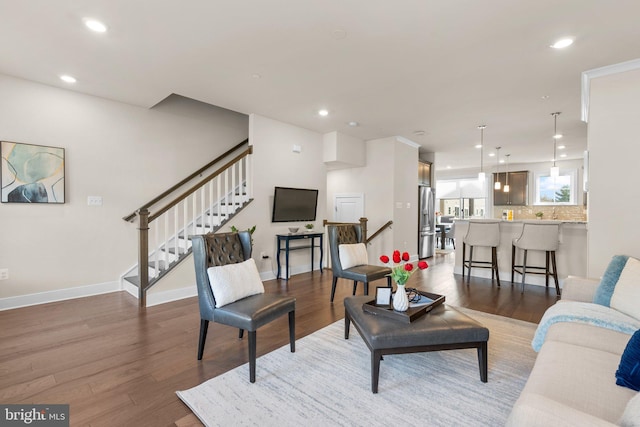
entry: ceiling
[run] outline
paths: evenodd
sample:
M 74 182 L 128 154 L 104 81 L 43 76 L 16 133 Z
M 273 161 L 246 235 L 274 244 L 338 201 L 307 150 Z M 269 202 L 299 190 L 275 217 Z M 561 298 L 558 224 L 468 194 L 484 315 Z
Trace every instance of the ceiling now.
M 156 0 L 0 0 L 0 73 L 149 108 L 173 93 L 247 114 L 254 113 L 324 133 L 336 130 L 365 140 L 399 135 L 421 144 L 421 151 L 436 152 L 436 169 L 478 167 L 480 162 L 478 125 L 485 124 L 485 156 L 499 145 L 512 163 L 550 161 L 553 155 L 553 111 L 561 111 L 558 121 L 567 159 L 581 158 L 586 147 L 586 124 L 580 121 L 581 73 L 587 70 L 640 58 L 640 0 L 395 0 L 253 0 L 231 1 L 203 0 L 168 1 Z M 110 29 L 101 35 L 87 30 L 82 20 L 90 16 L 106 23 Z M 551 49 L 549 44 L 566 35 L 576 39 L 573 45 L 563 50 Z M 78 78 L 73 86 L 61 81 L 58 76 L 66 73 Z M 316 114 L 321 107 L 330 111 L 326 118 Z M 485 157 L 485 165 L 495 164 L 495 158 Z

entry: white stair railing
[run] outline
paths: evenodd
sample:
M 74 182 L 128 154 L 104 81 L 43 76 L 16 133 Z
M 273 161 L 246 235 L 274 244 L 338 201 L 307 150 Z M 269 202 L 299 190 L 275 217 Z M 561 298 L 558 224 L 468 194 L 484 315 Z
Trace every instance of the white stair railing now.
M 249 148 L 210 175 L 154 213 L 144 207 L 136 212 L 139 217 L 139 253 L 137 269 L 138 294 L 140 307 L 146 306 L 146 292 L 148 288 L 190 253 L 191 245 L 190 236 L 215 232 L 252 198 L 252 183 L 250 159 L 251 145 Z

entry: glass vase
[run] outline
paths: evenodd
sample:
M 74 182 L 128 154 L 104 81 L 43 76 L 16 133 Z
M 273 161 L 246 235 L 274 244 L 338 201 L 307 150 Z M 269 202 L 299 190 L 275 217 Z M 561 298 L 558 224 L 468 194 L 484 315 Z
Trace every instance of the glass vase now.
M 409 306 L 409 302 L 408 297 L 406 293 L 404 284 L 397 284 L 397 289 L 394 295 L 393 300 L 393 307 L 395 311 L 403 312 L 408 310 Z

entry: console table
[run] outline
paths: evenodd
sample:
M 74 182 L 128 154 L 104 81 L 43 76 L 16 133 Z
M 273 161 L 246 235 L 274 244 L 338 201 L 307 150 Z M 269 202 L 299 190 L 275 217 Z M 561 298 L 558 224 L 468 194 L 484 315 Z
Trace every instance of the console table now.
M 322 274 L 323 246 L 323 233 L 292 233 L 290 234 L 280 234 L 276 235 L 277 239 L 277 273 L 276 278 L 280 278 L 281 273 L 280 254 L 284 249 L 285 255 L 285 261 L 286 275 L 285 280 L 288 280 L 290 275 L 289 262 L 289 255 L 290 251 L 304 249 L 311 249 L 311 269 L 313 272 L 314 258 L 314 248 L 320 248 L 320 254 L 319 269 Z M 291 246 L 289 242 L 304 239 L 306 244 Z M 316 239 L 320 240 L 317 246 L 316 244 Z

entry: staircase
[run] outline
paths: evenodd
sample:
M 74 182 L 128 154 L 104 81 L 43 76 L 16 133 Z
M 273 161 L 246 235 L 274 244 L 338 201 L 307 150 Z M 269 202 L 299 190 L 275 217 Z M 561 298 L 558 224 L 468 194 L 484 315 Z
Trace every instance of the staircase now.
M 124 288 L 137 295 L 140 307 L 146 307 L 146 292 L 181 262 L 191 254 L 191 236 L 215 232 L 220 229 L 252 201 L 251 170 L 250 163 L 252 148 L 245 140 L 140 208 L 122 219 L 131 222 L 137 222 L 139 234 L 138 263 L 122 275 Z

